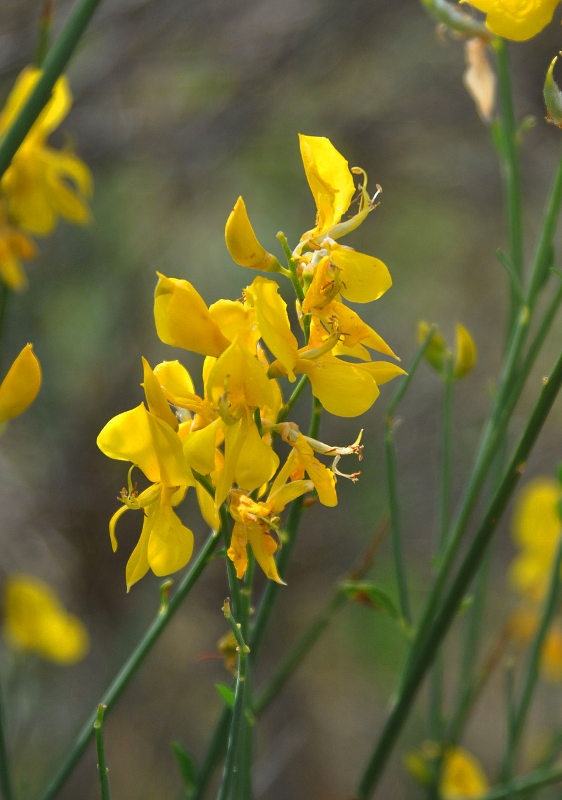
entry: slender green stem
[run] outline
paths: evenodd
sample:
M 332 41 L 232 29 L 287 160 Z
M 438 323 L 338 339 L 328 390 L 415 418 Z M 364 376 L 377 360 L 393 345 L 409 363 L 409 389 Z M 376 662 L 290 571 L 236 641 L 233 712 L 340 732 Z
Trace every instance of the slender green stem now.
M 230 602 L 227 598 L 225 601 L 222 609 L 225 617 L 230 626 L 239 648 L 244 650 L 247 655 L 250 650 L 244 639 L 241 623 L 236 621 L 232 614 L 230 606 Z
M 522 465 L 526 462 L 562 384 L 562 353 L 542 390 L 513 455 L 489 506 L 434 620 L 417 650 L 383 730 L 359 783 L 358 799 L 367 800 L 377 785 L 396 740 L 407 718 L 422 681 L 455 617 L 466 591 L 478 568 L 496 529 L 499 520 L 519 480 Z
M 515 779 L 507 786 L 499 786 L 493 789 L 482 796 L 481 800 L 503 800 L 507 798 L 518 796 L 562 781 L 562 767 L 555 769 L 539 769 L 522 778 Z
M 239 583 L 234 565 L 230 558 L 226 554 L 225 559 L 228 583 L 230 595 L 234 611 L 234 616 L 238 619 L 241 612 L 241 599 Z M 220 510 L 220 517 L 221 523 L 220 532 L 226 552 L 229 548 L 231 535 L 230 528 L 230 518 L 225 503 L 222 503 Z
M 4 702 L 3 688 L 0 684 L 0 786 L 2 790 L 2 794 L 3 800 L 13 800 L 14 794 L 13 783 L 5 729 L 6 721 Z
M 304 375 L 299 380 L 288 401 L 281 409 L 277 417 L 276 423 L 284 422 L 288 416 L 292 408 L 308 382 L 308 376 Z
M 225 705 L 222 710 L 218 721 L 216 725 L 202 764 L 197 774 L 197 785 L 193 792 L 189 795 L 189 800 L 202 800 L 208 787 L 216 767 L 224 753 L 229 733 L 232 714 L 231 709 Z
M 50 34 L 52 25 L 53 11 L 53 6 L 54 0 L 43 0 L 43 4 L 39 21 L 39 33 L 37 47 L 35 57 L 35 63 L 37 67 L 41 67 L 45 59 L 49 46 Z
M 104 713 L 106 709 L 106 705 L 99 704 L 96 719 L 93 725 L 95 736 L 97 756 L 97 766 L 100 784 L 101 800 L 111 800 L 108 775 L 109 771 L 106 765 L 104 744 L 103 735 L 103 723 Z
M 251 662 L 247 660 L 245 672 L 245 680 L 242 711 L 239 722 L 240 726 L 239 734 L 240 742 L 234 763 L 233 797 L 237 800 L 251 800 L 252 794 L 253 733 L 253 716 L 252 679 Z M 246 642 L 249 636 L 249 623 L 255 567 L 255 558 L 251 552 L 248 558 L 248 564 L 244 578 L 244 587 L 241 593 L 242 606 L 241 611 L 241 630 Z
M 395 571 L 400 609 L 403 618 L 410 624 L 412 620 L 409 600 L 409 596 L 403 552 L 402 541 L 396 473 L 393 420 L 387 415 L 385 423 L 385 453 L 388 489 L 391 537 Z
M 498 70 L 498 83 L 501 114 L 500 121 L 502 136 L 501 170 L 503 179 L 509 241 L 510 261 L 516 277 L 521 281 L 523 272 L 523 239 L 521 183 L 517 137 L 507 44 L 503 39 L 499 38 L 494 41 Z M 514 287 L 512 285 L 508 336 L 514 322 L 518 306 L 520 302 Z
M 53 86 L 66 67 L 78 42 L 85 30 L 101 0 L 79 0 L 75 6 L 67 22 L 56 41 L 50 50 L 44 62 L 41 75 L 27 101 L 6 133 L 0 146 L 0 179 L 3 175 L 11 161 L 42 109 L 49 100 Z
M 515 707 L 515 685 L 514 664 L 511 662 L 507 664 L 505 679 L 505 697 L 506 711 L 507 753 L 513 756 L 515 745 L 516 712 Z M 513 781 L 513 759 L 509 758 L 509 763 L 506 762 L 502 782 L 509 784 Z
M 264 690 L 259 695 L 254 705 L 254 712 L 257 716 L 264 711 L 278 694 L 291 676 L 309 652 L 313 646 L 330 623 L 336 612 L 346 603 L 346 596 L 342 590 L 338 589 L 332 596 L 324 609 L 307 629 L 294 646 L 279 667 Z
M 395 393 L 389 404 L 385 422 L 385 453 L 389 499 L 389 506 L 391 525 L 391 535 L 394 561 L 400 607 L 403 618 L 411 624 L 411 613 L 403 553 L 397 485 L 394 440 L 394 421 L 393 416 L 398 406 L 409 386 L 435 331 L 436 326 L 431 326 L 423 342 L 417 352 L 409 368 L 408 372 Z
M 207 540 L 164 611 L 160 611 L 142 638 L 121 668 L 99 702 L 107 707 L 106 714 L 109 713 L 120 697 L 134 675 L 165 629 L 185 598 L 194 586 L 217 546 L 219 539 L 218 534 L 212 534 Z M 89 717 L 77 736 L 56 773 L 41 796 L 41 800 L 53 800 L 64 784 L 84 752 L 93 735 L 93 725 L 97 717 L 97 707 Z
M 435 332 L 437 325 L 432 325 L 429 329 L 423 341 L 415 355 L 408 369 L 407 374 L 403 378 L 399 378 L 400 383 L 391 400 L 388 406 L 387 412 L 387 416 L 392 417 L 410 385 L 413 378 Z
M 460 673 L 461 677 L 460 683 L 462 688 L 468 686 L 471 680 L 472 669 L 477 657 L 481 628 L 484 617 L 486 598 L 486 592 L 489 570 L 489 558 L 485 558 L 476 579 L 471 606 L 467 613 L 463 657 Z
M 241 721 L 244 713 L 244 699 L 246 668 L 248 661 L 248 654 L 240 647 L 238 655 L 237 673 L 230 729 L 228 738 L 227 751 L 220 788 L 216 800 L 228 800 L 233 777 L 235 761 L 240 744 Z M 235 800 L 241 800 L 238 796 Z
M 535 690 L 539 672 L 541 655 L 546 637 L 555 613 L 560 589 L 560 570 L 562 566 L 562 536 L 560 536 L 553 564 L 549 587 L 542 611 L 539 625 L 533 641 L 525 671 L 521 696 L 515 715 L 512 728 L 512 734 L 509 738 L 502 770 L 502 780 L 508 780 L 512 774 L 517 754 L 517 748 L 524 730 L 533 695 Z
M 9 303 L 12 292 L 6 284 L 0 281 L 0 343 L 1 345 L 4 333 Z M 1 361 L 2 354 L 0 350 L 0 359 Z

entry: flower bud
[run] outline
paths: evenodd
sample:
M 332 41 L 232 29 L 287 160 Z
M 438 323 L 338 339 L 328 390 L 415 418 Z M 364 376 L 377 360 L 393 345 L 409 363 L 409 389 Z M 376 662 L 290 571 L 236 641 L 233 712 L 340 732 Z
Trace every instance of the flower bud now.
M 562 128 L 562 93 L 559 88 L 553 77 L 553 72 L 558 56 L 557 54 L 552 60 L 547 73 L 544 85 L 543 92 L 547 112 L 546 119 L 557 127 Z
M 474 340 L 466 328 L 461 324 L 457 322 L 456 331 L 456 352 L 454 369 L 453 374 L 456 379 L 464 377 L 470 373 L 475 365 L 477 354 Z
M 241 266 L 264 271 L 280 271 L 280 265 L 276 257 L 267 252 L 257 239 L 247 214 L 246 208 L 243 200 L 240 195 L 226 223 L 225 234 L 226 245 L 234 261 Z
M 448 352 L 445 340 L 439 332 L 435 331 L 432 335 L 425 352 L 425 357 L 429 364 L 440 373 L 443 372 Z M 421 345 L 426 338 L 431 326 L 425 320 L 421 320 L 418 324 L 417 335 L 418 341 Z

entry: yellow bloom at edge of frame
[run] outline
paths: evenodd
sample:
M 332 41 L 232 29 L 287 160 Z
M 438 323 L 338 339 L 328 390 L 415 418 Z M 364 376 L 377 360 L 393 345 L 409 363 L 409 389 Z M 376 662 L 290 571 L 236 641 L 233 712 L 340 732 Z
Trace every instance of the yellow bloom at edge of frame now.
M 450 747 L 445 750 L 443 758 L 442 774 L 440 784 L 440 794 L 443 800 L 476 800 L 483 797 L 489 789 L 489 784 L 481 766 L 475 757 L 462 747 Z
M 11 366 L 0 386 L 0 424 L 23 413 L 34 400 L 38 394 L 41 384 L 41 370 L 39 362 L 32 349 L 32 345 L 28 343 L 19 354 Z
M 528 40 L 537 34 L 550 23 L 559 0 L 470 0 L 470 4 L 486 14 L 486 25 L 491 32 L 499 36 L 516 41 Z
M 61 665 L 71 665 L 81 660 L 89 649 L 89 638 L 86 628 L 78 617 L 66 611 L 52 589 L 40 579 L 24 574 L 9 576 L 4 587 L 4 633 L 7 640 L 14 648 L 33 653 Z

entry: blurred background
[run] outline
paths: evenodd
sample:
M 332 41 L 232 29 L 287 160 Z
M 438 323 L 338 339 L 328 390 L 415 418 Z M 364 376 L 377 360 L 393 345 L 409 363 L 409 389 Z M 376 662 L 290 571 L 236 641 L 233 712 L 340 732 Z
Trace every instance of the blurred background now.
M 93 225 L 78 229 L 61 222 L 54 236 L 40 243 L 40 257 L 28 266 L 29 290 L 11 298 L 2 368 L 31 340 L 43 367 L 43 388 L 33 407 L 4 431 L 0 456 L 2 575 L 22 570 L 47 580 L 85 621 L 92 637 L 92 652 L 75 668 L 15 660 L 2 644 L 2 669 L 10 694 L 9 714 L 18 778 L 28 797 L 38 794 L 75 733 L 158 608 L 160 580 L 149 575 L 126 596 L 124 568 L 141 526 L 138 515 L 130 514 L 120 523 L 120 550 L 112 555 L 107 527 L 128 467 L 108 460 L 96 449 L 96 435 L 109 418 L 142 402 L 141 354 L 152 364 L 178 356 L 196 375 L 201 359 L 166 347 L 156 338 L 152 310 L 155 270 L 193 282 L 208 304 L 221 297 L 237 298 L 254 276 L 233 264 L 224 245 L 224 223 L 238 195 L 242 193 L 260 241 L 277 254 L 276 231 L 283 230 L 293 244 L 314 222 L 314 207 L 301 164 L 296 133 L 323 135 L 383 188 L 382 205 L 345 243 L 383 259 L 393 275 L 393 289 L 362 313 L 408 365 L 415 352 L 417 320 L 437 322 L 451 343 L 457 320 L 473 333 L 480 354 L 476 370 L 455 388 L 453 489 L 458 499 L 494 384 L 504 339 L 507 280 L 493 253 L 506 246 L 498 166 L 489 135 L 461 83 L 464 61 L 462 43 L 440 36 L 419 3 L 376 0 L 229 0 L 112 0 L 101 5 L 69 68 L 75 107 L 52 141 L 60 146 L 68 136 L 94 173 Z M 403 635 L 384 614 L 350 603 L 258 726 L 256 797 L 271 800 L 348 800 L 381 725 L 403 651 Z M 106 723 L 106 751 L 115 798 L 178 798 L 182 787 L 169 743 L 175 738 L 200 759 L 222 702 L 213 684 L 230 680 L 222 662 L 212 657 L 226 626 L 220 609 L 227 591 L 223 563 L 216 559 L 204 575 Z M 346 445 L 365 427 L 361 483 L 339 482 L 339 507 L 308 510 L 255 679 L 263 686 L 290 645 L 325 604 L 339 578 L 360 559 L 387 514 L 382 432 L 386 405 L 394 389 L 391 383 L 362 419 L 323 418 L 320 439 Z M 431 582 L 431 545 L 435 528 L 441 381 L 423 364 L 401 407 L 396 439 L 402 516 L 414 606 L 418 609 Z M 522 146 L 526 248 L 529 257 L 559 149 L 559 131 L 543 122 L 542 86 L 546 67 L 559 48 L 559 10 L 552 25 L 529 43 L 510 46 L 518 118 L 534 115 L 537 126 L 525 134 Z M 0 103 L 36 50 L 40 0 L 3 0 L 0 6 Z M 501 680 L 486 692 L 465 739 L 493 780 L 505 742 Z M 506 518 L 495 543 L 485 645 L 491 643 L 516 602 L 504 577 L 514 551 Z M 421 699 L 385 779 L 380 798 L 417 797 L 420 791 L 404 771 L 400 755 L 424 739 L 426 703 Z M 524 477 L 553 472 L 562 452 L 562 405 L 557 401 Z M 561 328 L 558 320 L 515 415 L 512 432 L 518 432 L 559 347 Z M 531 759 L 555 714 L 554 689 L 543 686 L 538 697 L 525 753 Z M 90 748 L 60 797 L 98 798 L 95 755 Z M 378 553 L 373 573 L 378 584 L 395 593 L 388 536 Z M 452 632 L 445 672 L 448 691 L 455 691 L 458 668 L 457 637 Z M 182 511 L 200 546 L 208 532 L 189 502 Z M 71 3 L 55 0 L 55 33 L 66 19 Z M 302 401 L 295 418 L 306 424 L 309 401 Z

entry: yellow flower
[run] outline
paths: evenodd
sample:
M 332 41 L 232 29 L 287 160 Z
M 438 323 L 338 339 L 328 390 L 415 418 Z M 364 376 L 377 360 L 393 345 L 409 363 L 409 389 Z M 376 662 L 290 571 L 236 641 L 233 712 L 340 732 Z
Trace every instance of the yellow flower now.
M 92 178 L 88 167 L 69 150 L 58 151 L 46 145 L 47 139 L 67 115 L 73 102 L 66 78 L 61 76 L 55 85 L 51 98 L 33 125 L 0 182 L 0 188 L 6 199 L 10 219 L 19 227 L 36 234 L 47 235 L 55 228 L 59 215 L 79 225 L 89 222 L 91 215 L 86 201 L 92 192 Z M 39 69 L 28 67 L 20 74 L 0 116 L 0 139 L 13 122 L 34 88 L 41 74 Z
M 142 403 L 134 409 L 118 415 L 108 422 L 98 436 L 97 443 L 101 451 L 111 458 L 130 461 L 146 475 L 152 485 L 139 494 L 131 485 L 120 494 L 123 505 L 113 516 L 110 522 L 110 536 L 113 549 L 117 549 L 115 529 L 118 520 L 127 509 L 143 510 L 143 525 L 140 539 L 127 563 L 126 572 L 127 591 L 151 569 L 158 576 L 168 575 L 182 568 L 190 559 L 193 548 L 193 532 L 181 523 L 172 508 L 184 499 L 187 488 L 195 483 L 184 453 L 176 419 L 172 413 L 159 383 L 147 362 L 143 358 L 145 394 L 149 411 Z
M 454 360 L 452 362 L 452 377 L 458 379 L 466 376 L 472 371 L 477 359 L 477 352 L 475 343 L 469 331 L 461 324 L 456 323 L 456 343 Z M 435 330 L 425 351 L 425 359 L 444 377 L 447 364 L 453 357 L 442 334 L 437 330 Z M 431 327 L 426 321 L 422 320 L 418 323 L 417 334 L 418 343 L 422 344 L 425 340 Z
M 556 480 L 548 478 L 537 478 L 526 486 L 519 495 L 513 517 L 513 536 L 520 551 L 510 567 L 509 577 L 516 591 L 535 602 L 541 600 L 546 593 L 550 578 L 555 551 L 561 531 L 561 522 L 558 510 L 558 504 L 562 497 L 562 489 Z
M 470 0 L 470 4 L 486 14 L 486 24 L 491 32 L 500 36 L 517 41 L 527 40 L 539 33 L 551 20 L 559 0 Z
M 235 523 L 233 528 L 230 547 L 226 553 L 235 566 L 238 579 L 242 579 L 248 564 L 247 547 L 248 543 L 258 563 L 268 578 L 280 584 L 284 584 L 278 573 L 274 555 L 280 546 L 270 534 L 270 530 L 277 530 L 279 526 L 279 515 L 288 503 L 314 488 L 312 481 L 297 480 L 280 486 L 274 485 L 265 501 L 256 501 L 239 490 L 231 490 L 229 497 L 229 511 Z
M 79 618 L 65 610 L 56 595 L 46 584 L 31 576 L 22 574 L 8 577 L 4 587 L 4 633 L 7 640 L 14 648 L 37 654 L 46 659 L 62 665 L 74 664 L 83 658 L 89 649 L 89 639 L 87 631 Z
M 465 749 L 458 747 L 450 747 L 444 751 L 440 787 L 440 794 L 443 800 L 476 800 L 484 796 L 489 789 L 489 784 L 479 762 Z
M 0 386 L 0 424 L 23 413 L 36 397 L 39 391 L 41 383 L 41 369 L 38 360 L 33 352 L 31 344 L 26 344 L 13 363 Z
M 12 290 L 21 290 L 27 286 L 27 278 L 20 261 L 36 258 L 37 250 L 35 244 L 18 230 L 9 224 L 0 205 L 0 280 Z

